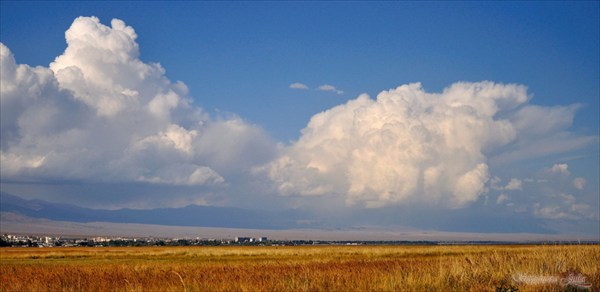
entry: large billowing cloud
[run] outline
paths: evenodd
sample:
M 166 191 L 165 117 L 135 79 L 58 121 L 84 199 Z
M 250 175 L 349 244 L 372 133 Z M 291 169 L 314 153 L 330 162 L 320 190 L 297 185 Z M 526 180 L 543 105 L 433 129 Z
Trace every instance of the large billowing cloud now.
M 507 155 L 511 153 L 526 153 L 531 146 L 531 142 L 557 135 L 570 136 L 565 130 L 571 125 L 576 106 L 543 107 L 530 105 L 526 86 L 511 84 L 498 84 L 490 82 L 470 83 L 458 82 L 439 93 L 427 93 L 418 82 L 379 93 L 375 100 L 364 95 L 313 116 L 298 141 L 286 148 L 278 159 L 262 168 L 280 194 L 313 196 L 324 195 L 341 197 L 349 204 L 360 204 L 370 207 L 404 204 L 421 204 L 452 208 L 464 207 L 477 200 L 487 189 L 490 172 L 489 160 L 491 155 Z M 550 149 L 544 154 L 569 149 L 593 141 L 596 137 L 583 137 L 573 144 L 566 143 L 559 149 Z M 518 189 L 514 182 L 510 187 Z
M 120 20 L 113 19 L 110 27 L 103 25 L 96 17 L 78 17 L 66 32 L 67 49 L 46 68 L 17 64 L 13 55 L 7 47 L 0 43 L 1 55 L 1 171 L 3 180 L 65 180 L 143 182 L 177 185 L 216 185 L 225 183 L 228 175 L 244 171 L 253 165 L 267 162 L 274 150 L 274 144 L 262 129 L 247 123 L 235 116 L 212 118 L 192 103 L 185 84 L 168 80 L 163 69 L 158 63 L 145 63 L 139 59 L 139 50 L 134 29 Z

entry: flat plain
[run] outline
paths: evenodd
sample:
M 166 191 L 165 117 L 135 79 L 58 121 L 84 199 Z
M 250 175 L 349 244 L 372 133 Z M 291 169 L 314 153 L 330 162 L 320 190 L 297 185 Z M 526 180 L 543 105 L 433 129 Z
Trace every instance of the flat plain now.
M 0 291 L 257 291 L 412 291 L 435 290 L 485 291 L 517 288 L 521 291 L 563 291 L 567 282 L 585 282 L 597 290 L 600 286 L 600 245 L 443 245 L 420 246 L 234 246 L 212 247 L 134 247 L 110 248 L 94 247 L 72 248 L 0 248 Z

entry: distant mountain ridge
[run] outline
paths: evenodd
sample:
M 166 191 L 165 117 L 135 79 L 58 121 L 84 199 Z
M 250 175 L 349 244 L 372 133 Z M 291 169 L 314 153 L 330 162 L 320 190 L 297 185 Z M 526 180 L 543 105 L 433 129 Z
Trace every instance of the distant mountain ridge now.
M 0 192 L 0 211 L 16 213 L 35 218 L 41 218 L 60 221 L 66 221 L 86 223 L 94 222 L 131 223 L 177 226 L 215 227 L 234 228 L 277 229 L 302 228 L 318 228 L 314 223 L 306 225 L 306 216 L 302 212 L 294 210 L 286 210 L 278 212 L 251 210 L 237 208 L 191 205 L 180 208 L 163 208 L 143 210 L 129 209 L 107 210 L 86 208 L 68 204 L 53 203 L 41 200 L 27 200 L 11 194 Z
M 523 233 L 556 234 L 554 227 L 558 224 L 564 224 L 563 230 L 578 230 L 566 222 L 553 221 L 551 225 L 541 219 L 525 220 L 525 214 L 490 214 L 481 212 L 468 214 L 463 210 L 448 210 L 444 212 L 430 212 L 430 216 L 414 216 L 418 210 L 405 210 L 400 211 L 396 208 L 366 209 L 356 209 L 347 214 L 325 213 L 312 213 L 311 211 L 290 209 L 278 211 L 264 211 L 239 208 L 191 205 L 179 208 L 164 208 L 140 210 L 126 209 L 111 210 L 87 208 L 69 204 L 54 203 L 37 199 L 29 200 L 4 192 L 0 192 L 0 211 L 4 213 L 12 213 L 36 219 L 44 219 L 63 222 L 84 223 L 102 222 L 107 223 L 143 224 L 167 226 L 277 230 L 303 229 L 336 230 L 356 230 L 368 225 L 368 229 L 421 230 L 452 232 L 499 233 Z M 471 216 L 475 216 L 479 220 L 473 221 Z M 594 224 L 585 222 L 576 224 Z

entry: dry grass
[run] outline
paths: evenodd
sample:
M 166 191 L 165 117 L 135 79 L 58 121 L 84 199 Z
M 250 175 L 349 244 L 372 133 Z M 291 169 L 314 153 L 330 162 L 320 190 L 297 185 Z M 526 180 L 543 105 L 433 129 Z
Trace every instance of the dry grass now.
M 472 291 L 493 290 L 503 284 L 514 285 L 522 291 L 535 290 L 562 290 L 560 285 L 535 285 L 517 284 L 512 279 L 513 275 L 559 276 L 570 271 L 581 273 L 596 290 L 600 285 L 600 245 L 577 245 L 569 246 L 553 245 L 533 246 L 319 246 L 289 247 L 201 247 L 85 248 L 0 248 L 0 291 L 224 291 L 330 291 L 451 290 Z

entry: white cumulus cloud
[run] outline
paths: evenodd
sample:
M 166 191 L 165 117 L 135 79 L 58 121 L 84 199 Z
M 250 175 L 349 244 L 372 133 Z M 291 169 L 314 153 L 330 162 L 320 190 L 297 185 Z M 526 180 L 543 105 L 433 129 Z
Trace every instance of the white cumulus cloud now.
M 235 116 L 212 118 L 200 108 L 193 105 L 186 86 L 180 81 L 170 81 L 159 63 L 146 63 L 139 59 L 139 50 L 134 29 L 118 19 L 112 20 L 110 27 L 103 24 L 95 17 L 78 17 L 65 33 L 67 44 L 65 51 L 52 62 L 48 68 L 17 64 L 11 51 L 4 44 L 0 44 L 1 62 L 1 171 L 2 179 L 21 180 L 66 180 L 144 182 L 178 185 L 222 185 L 229 174 L 243 172 L 258 163 L 262 164 L 270 159 L 276 147 L 263 130 Z
M 528 99 L 525 88 L 517 85 L 500 85 L 489 82 L 477 83 L 458 83 L 448 88 L 441 94 L 431 94 L 424 91 L 419 83 L 405 85 L 379 94 L 375 101 L 365 95 L 313 116 L 297 142 L 289 147 L 279 159 L 268 166 L 268 174 L 282 194 L 322 195 L 333 194 L 344 196 L 348 204 L 363 203 L 368 206 L 377 207 L 389 204 L 401 204 L 414 201 L 456 207 L 462 207 L 476 200 L 485 189 L 485 184 L 489 178 L 488 168 L 484 151 L 510 142 L 515 139 L 516 131 L 508 120 L 494 119 L 494 115 L 505 108 L 513 108 Z
M 524 117 L 531 110 L 528 104 L 529 96 L 525 86 L 513 84 L 501 84 L 486 81 L 476 83 L 458 82 L 438 93 L 425 92 L 420 83 L 407 84 L 391 90 L 381 92 L 375 100 L 364 94 L 354 99 L 313 116 L 298 141 L 284 148 L 279 158 L 260 169 L 269 177 L 277 191 L 283 195 L 318 196 L 337 196 L 344 199 L 347 204 L 359 204 L 369 207 L 418 203 L 453 208 L 465 207 L 478 199 L 487 189 L 486 185 L 490 178 L 489 153 L 502 154 L 502 151 L 519 151 L 519 147 L 528 147 L 527 136 L 534 132 L 541 137 L 556 134 L 551 130 L 539 128 L 531 129 Z M 491 182 L 497 189 L 522 190 L 522 181 L 514 178 L 504 187 L 497 185 L 500 179 L 496 178 Z M 535 113 L 556 112 L 556 107 L 536 107 Z M 562 124 L 553 128 L 557 131 L 563 131 L 566 126 Z M 540 124 L 545 121 L 542 114 Z
M 555 164 L 550 168 L 547 170 L 552 173 L 565 175 L 569 177 L 570 173 L 568 169 L 568 164 L 564 163 L 562 164 Z
M 586 181 L 585 179 L 581 177 L 578 177 L 573 180 L 573 184 L 576 189 L 583 190 L 585 187 Z

